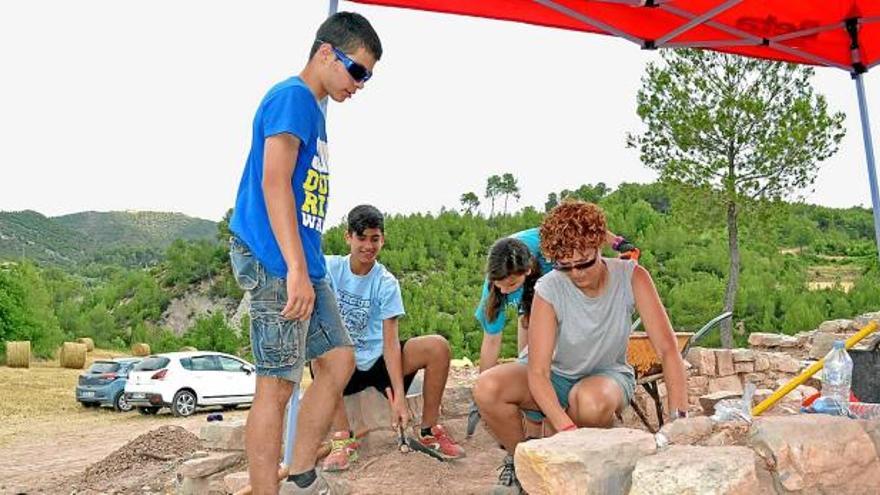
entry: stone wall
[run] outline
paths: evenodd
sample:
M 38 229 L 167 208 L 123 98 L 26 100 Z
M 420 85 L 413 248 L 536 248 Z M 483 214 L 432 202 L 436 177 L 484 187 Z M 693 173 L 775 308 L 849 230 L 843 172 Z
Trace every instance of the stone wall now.
M 817 329 L 790 335 L 758 332 L 750 334 L 748 349 L 713 349 L 693 347 L 686 358 L 688 378 L 688 398 L 691 414 L 712 414 L 714 403 L 724 398 L 741 396 L 746 383 L 752 382 L 757 388 L 754 399 L 755 405 L 774 391 L 798 375 L 805 369 L 829 352 L 834 341 L 840 339 L 847 339 L 874 319 L 880 320 L 880 312 L 866 314 L 851 320 L 842 319 L 823 322 Z M 782 399 L 768 414 L 790 414 L 798 412 L 803 399 L 821 390 L 820 376 L 814 376 Z M 653 401 L 642 388 L 638 387 L 636 401 L 654 425 L 657 420 Z M 862 340 L 855 348 L 868 349 L 880 340 L 880 330 Z M 664 411 L 668 411 L 665 386 L 661 383 L 660 390 Z M 632 424 L 628 418 L 625 424 Z

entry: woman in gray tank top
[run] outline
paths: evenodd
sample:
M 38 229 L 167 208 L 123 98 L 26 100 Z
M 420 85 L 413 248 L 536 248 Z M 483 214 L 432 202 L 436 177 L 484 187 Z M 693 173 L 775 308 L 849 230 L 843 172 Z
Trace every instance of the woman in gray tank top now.
M 523 411 L 534 420 L 542 421 L 554 431 L 565 431 L 583 427 L 611 427 L 615 414 L 629 403 L 635 388 L 635 373 L 625 360 L 633 311 L 638 309 L 650 340 L 662 362 L 670 407 L 676 417 L 687 414 L 686 372 L 670 322 L 649 273 L 634 261 L 601 257 L 601 250 L 607 228 L 604 212 L 595 204 L 571 200 L 554 208 L 540 226 L 541 250 L 546 258 L 553 261 L 553 270 L 537 281 L 531 312 L 527 350 L 518 362 L 497 366 L 482 373 L 474 389 L 474 396 L 483 418 L 494 435 L 508 452 L 499 481 L 499 491 L 516 492 L 520 489 L 511 458 L 517 444 L 525 439 L 522 420 Z

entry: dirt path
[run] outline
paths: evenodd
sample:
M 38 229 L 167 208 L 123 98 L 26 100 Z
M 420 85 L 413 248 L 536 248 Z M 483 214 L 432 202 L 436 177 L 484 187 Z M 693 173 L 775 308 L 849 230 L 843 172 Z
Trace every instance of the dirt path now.
M 85 468 L 99 461 L 139 435 L 164 425 L 179 425 L 196 434 L 205 423 L 207 414 L 214 411 L 200 411 L 188 418 L 177 418 L 166 412 L 153 416 L 143 416 L 135 412 L 123 414 L 103 409 L 84 412 L 73 419 L 66 417 L 42 420 L 28 424 L 27 429 L 17 432 L 0 449 L 0 494 L 35 493 L 54 493 L 60 483 L 71 476 L 82 473 Z M 224 419 L 246 418 L 246 410 L 224 412 Z

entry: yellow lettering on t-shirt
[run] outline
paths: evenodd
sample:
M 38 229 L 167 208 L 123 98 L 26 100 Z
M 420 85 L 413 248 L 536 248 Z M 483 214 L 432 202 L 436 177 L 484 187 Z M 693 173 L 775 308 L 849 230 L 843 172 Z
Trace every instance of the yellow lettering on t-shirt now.
M 307 191 L 305 193 L 305 199 L 303 204 L 301 208 L 301 211 L 315 215 L 319 215 L 318 210 L 318 196 L 311 192 Z M 323 201 L 321 201 L 321 207 L 323 210 Z M 324 214 L 319 214 L 322 216 Z

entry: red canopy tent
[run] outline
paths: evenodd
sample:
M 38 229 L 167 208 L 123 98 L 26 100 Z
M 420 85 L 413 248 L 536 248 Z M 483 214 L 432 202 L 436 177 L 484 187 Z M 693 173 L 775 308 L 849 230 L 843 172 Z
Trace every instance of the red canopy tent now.
M 880 0 L 349 0 L 357 3 L 396 7 L 519 22 L 549 27 L 616 36 L 629 40 L 644 49 L 683 47 L 707 49 L 751 57 L 838 68 L 850 72 L 856 83 L 874 214 L 875 237 L 880 255 L 880 204 L 862 74 L 880 62 Z M 292 461 L 292 448 L 295 435 L 299 393 L 295 387 L 288 409 L 284 464 L 289 466 Z M 329 15 L 337 12 L 338 0 L 329 0 Z
M 519 22 L 550 27 L 616 36 L 630 41 L 644 49 L 671 47 L 701 48 L 751 57 L 838 68 L 850 73 L 856 83 L 874 214 L 875 238 L 880 254 L 880 203 L 862 74 L 880 62 L 880 0 L 350 0 L 357 3 L 396 7 Z M 336 12 L 338 0 L 330 0 L 330 13 Z

